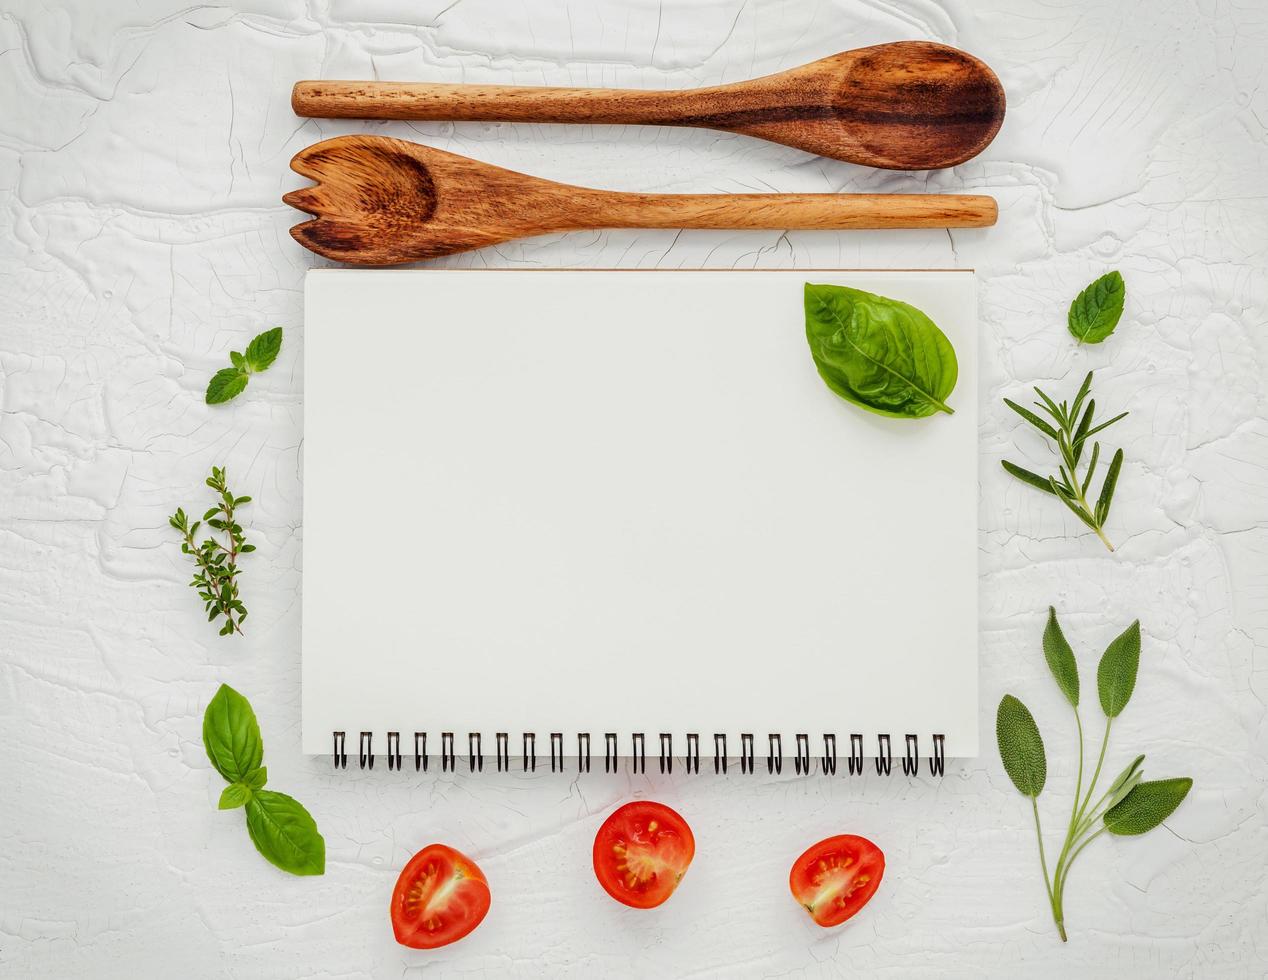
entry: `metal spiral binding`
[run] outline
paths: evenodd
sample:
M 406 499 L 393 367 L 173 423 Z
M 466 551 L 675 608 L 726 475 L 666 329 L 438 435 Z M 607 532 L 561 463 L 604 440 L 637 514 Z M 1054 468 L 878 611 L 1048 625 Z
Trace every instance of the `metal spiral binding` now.
M 914 733 L 905 733 L 901 769 L 907 778 L 920 775 L 920 737 Z M 813 765 L 809 733 L 796 733 L 793 760 L 796 775 L 810 775 Z M 893 735 L 882 733 L 877 735 L 877 752 L 874 762 L 877 775 L 893 775 Z M 851 776 L 863 774 L 865 736 L 851 732 L 845 770 Z M 838 769 L 837 734 L 824 732 L 820 769 L 822 775 L 835 776 Z M 604 737 L 604 773 L 618 773 L 621 758 L 618 732 L 605 732 Z M 374 732 L 365 730 L 358 732 L 358 763 L 361 770 L 375 769 Z M 767 774 L 782 775 L 783 744 L 782 733 L 768 733 Z M 934 733 L 927 768 L 932 776 L 945 774 L 945 733 Z M 729 766 L 728 735 L 714 732 L 713 773 L 726 776 Z M 386 732 L 387 767 L 391 772 L 404 769 L 400 731 Z M 646 773 L 646 733 L 637 732 L 630 735 L 632 773 Z M 468 732 L 468 771 L 484 772 L 484 757 L 481 732 Z M 659 731 L 659 771 L 672 775 L 674 763 L 673 733 Z M 756 772 L 754 733 L 741 733 L 740 772 L 747 775 Z M 686 733 L 686 753 L 683 759 L 687 773 L 700 773 L 700 733 Z M 591 733 L 581 731 L 577 736 L 577 772 L 590 773 L 592 763 Z M 456 772 L 455 732 L 441 732 L 441 771 Z M 537 771 L 536 733 L 524 732 L 521 738 L 522 771 Z M 564 772 L 566 765 L 563 732 L 550 732 L 551 772 Z M 336 769 L 348 769 L 347 731 L 332 731 L 333 764 Z M 414 731 L 414 771 L 428 772 L 427 732 Z M 497 772 L 510 771 L 509 732 L 495 732 Z
M 700 755 L 699 746 L 699 737 L 698 733 L 688 733 L 687 739 L 686 772 L 699 774 Z

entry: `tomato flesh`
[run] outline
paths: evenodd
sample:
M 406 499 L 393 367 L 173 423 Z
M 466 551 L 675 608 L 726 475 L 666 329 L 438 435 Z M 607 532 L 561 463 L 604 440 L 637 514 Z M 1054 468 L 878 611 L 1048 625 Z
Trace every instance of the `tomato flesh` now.
M 839 925 L 853 916 L 873 897 L 882 879 L 885 863 L 882 851 L 868 839 L 853 835 L 841 835 L 820 841 L 801 855 L 791 869 L 789 882 L 793 897 L 804 907 L 818 925 L 828 927 Z
M 391 922 L 397 942 L 409 947 L 426 949 L 444 946 L 466 936 L 478 926 L 488 912 L 491 898 L 487 880 L 474 861 L 447 845 L 431 844 L 419 851 L 407 864 L 398 878 L 391 901 Z
M 658 906 L 667 900 L 676 888 L 694 857 L 695 841 L 689 826 L 679 814 L 665 805 L 649 801 L 637 801 L 623 805 L 606 819 L 596 835 L 593 850 L 593 865 L 598 882 L 612 898 L 630 907 L 646 909 Z

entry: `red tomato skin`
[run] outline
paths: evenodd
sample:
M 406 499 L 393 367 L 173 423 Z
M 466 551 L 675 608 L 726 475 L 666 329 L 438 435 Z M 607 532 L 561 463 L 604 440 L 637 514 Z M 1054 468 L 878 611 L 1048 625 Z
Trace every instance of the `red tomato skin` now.
M 491 895 L 485 875 L 474 861 L 457 850 L 442 844 L 430 844 L 415 854 L 406 865 L 398 878 L 391 901 L 390 912 L 394 935 L 398 943 L 412 948 L 433 949 L 453 943 L 471 933 L 482 922 L 490 907 Z M 452 921 L 443 929 L 429 930 L 410 908 L 410 893 L 416 881 L 423 876 L 429 865 L 434 868 L 438 887 L 458 876 L 462 881 L 451 890 L 449 901 L 441 909 Z
M 619 903 L 638 909 L 651 909 L 663 904 L 673 893 L 694 857 L 695 841 L 689 826 L 681 815 L 666 805 L 650 801 L 633 801 L 617 809 L 603 823 L 596 835 L 592 855 L 595 874 L 602 888 Z M 664 873 L 657 872 L 656 881 L 648 888 L 630 887 L 625 883 L 614 848 L 629 843 L 640 845 L 650 841 L 655 846 L 651 848 L 664 862 Z M 657 828 L 649 833 L 648 829 L 654 820 Z
M 794 898 L 805 908 L 815 923 L 826 928 L 839 925 L 858 913 L 873 897 L 881 882 L 885 866 L 884 854 L 872 841 L 857 835 L 839 835 L 818 842 L 797 858 L 790 871 L 789 886 Z M 846 868 L 854 868 L 848 885 L 853 885 L 853 877 L 866 875 L 868 880 L 852 887 L 841 903 L 835 900 L 835 894 L 830 894 L 813 904 L 821 885 L 815 878 L 824 873 L 821 862 L 830 866 L 826 874 L 831 875 L 833 862 L 840 864 L 843 859 L 850 859 Z

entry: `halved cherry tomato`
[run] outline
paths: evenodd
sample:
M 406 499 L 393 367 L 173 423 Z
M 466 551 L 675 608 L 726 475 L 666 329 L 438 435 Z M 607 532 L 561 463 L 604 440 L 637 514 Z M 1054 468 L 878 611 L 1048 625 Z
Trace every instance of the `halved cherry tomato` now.
M 695 848 L 694 838 L 688 825 L 678 813 L 663 804 L 647 801 L 637 801 L 623 805 L 606 819 L 597 833 L 593 848 L 593 865 L 598 881 L 607 893 L 617 901 L 634 908 L 649 909 L 664 903 L 673 892 L 693 859 Z
M 793 896 L 806 909 L 817 924 L 826 927 L 836 926 L 853 916 L 872 898 L 882 879 L 885 863 L 882 851 L 868 839 L 853 835 L 841 835 L 826 839 L 814 845 L 798 858 L 791 869 L 789 883 Z
M 491 897 L 487 881 L 474 861 L 450 847 L 432 843 L 419 851 L 407 864 L 398 878 L 391 901 L 391 920 L 396 940 L 406 946 L 425 949 L 443 946 L 463 938 L 478 926 L 489 910 Z

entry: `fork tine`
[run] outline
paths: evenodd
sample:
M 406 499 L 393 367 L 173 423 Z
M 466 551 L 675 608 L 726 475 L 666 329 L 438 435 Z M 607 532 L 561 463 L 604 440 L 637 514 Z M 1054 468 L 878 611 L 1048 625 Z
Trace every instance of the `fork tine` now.
M 286 193 L 281 197 L 284 203 L 302 211 L 315 215 L 320 213 L 323 209 L 323 197 L 319 185 L 295 190 Z

